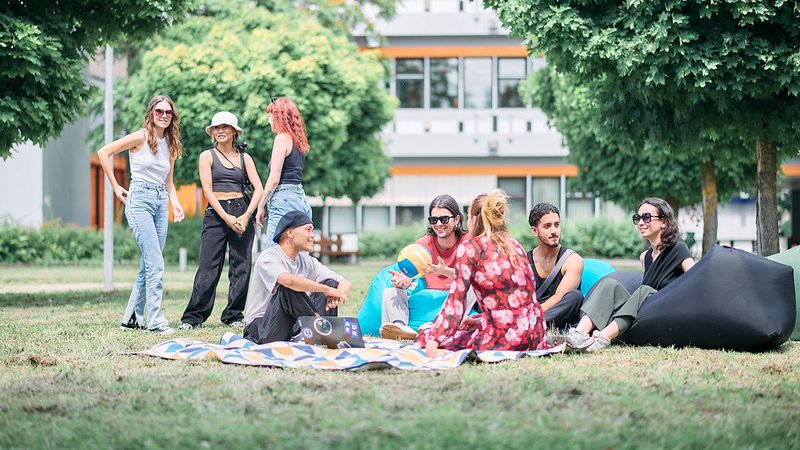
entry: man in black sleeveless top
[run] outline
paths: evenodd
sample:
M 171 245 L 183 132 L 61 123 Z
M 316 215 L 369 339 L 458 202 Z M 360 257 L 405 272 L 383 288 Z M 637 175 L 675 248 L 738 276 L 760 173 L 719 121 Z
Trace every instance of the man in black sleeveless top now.
M 577 323 L 584 297 L 579 289 L 584 265 L 583 258 L 575 252 L 565 255 L 568 249 L 561 246 L 560 214 L 558 208 L 546 201 L 533 207 L 529 214 L 529 222 L 533 236 L 537 238 L 539 245 L 528 252 L 528 257 L 533 269 L 537 291 L 537 298 L 545 314 L 545 319 L 548 327 L 564 328 Z M 558 263 L 560 258 L 565 258 L 560 268 L 546 287 L 543 286 Z

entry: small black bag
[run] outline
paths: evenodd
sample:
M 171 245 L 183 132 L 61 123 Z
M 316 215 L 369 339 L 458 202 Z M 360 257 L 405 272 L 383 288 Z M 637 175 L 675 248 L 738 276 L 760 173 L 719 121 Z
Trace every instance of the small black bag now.
M 245 201 L 247 205 L 249 205 L 253 196 L 254 188 L 246 174 L 246 168 L 245 163 L 243 157 L 243 153 L 240 153 L 240 158 L 242 169 L 242 193 Z

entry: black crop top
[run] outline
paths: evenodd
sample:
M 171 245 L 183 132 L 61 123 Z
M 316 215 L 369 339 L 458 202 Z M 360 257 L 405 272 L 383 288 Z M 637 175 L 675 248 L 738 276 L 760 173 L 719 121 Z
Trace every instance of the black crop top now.
M 211 168 L 212 182 L 212 190 L 215 192 L 241 192 L 242 188 L 242 184 L 243 174 L 242 170 L 235 166 L 232 169 L 227 167 L 221 162 L 216 149 L 211 149 L 213 160 Z
M 294 144 L 291 151 L 289 154 L 284 160 L 280 178 L 279 184 L 286 184 L 297 185 L 302 184 L 302 180 L 304 165 L 305 155 L 300 152 Z

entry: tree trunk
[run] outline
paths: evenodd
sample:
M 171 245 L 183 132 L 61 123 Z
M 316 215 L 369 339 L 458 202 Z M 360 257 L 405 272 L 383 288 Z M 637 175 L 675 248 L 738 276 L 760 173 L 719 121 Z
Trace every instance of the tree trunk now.
M 715 160 L 712 158 L 707 161 L 701 163 L 700 169 L 703 204 L 703 232 L 702 253 L 706 254 L 717 241 L 718 223 L 718 199 L 717 182 L 715 170 Z
M 757 214 L 756 218 L 757 234 L 757 254 L 764 256 L 768 256 L 779 252 L 779 242 L 777 208 L 777 153 L 776 142 L 768 140 L 766 136 L 762 136 L 756 142 L 757 164 L 757 189 L 756 202 Z

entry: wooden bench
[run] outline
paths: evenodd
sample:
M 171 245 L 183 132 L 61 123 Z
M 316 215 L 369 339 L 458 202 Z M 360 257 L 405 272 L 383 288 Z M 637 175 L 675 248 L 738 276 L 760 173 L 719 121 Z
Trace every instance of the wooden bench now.
M 334 234 L 331 238 L 315 233 L 315 243 L 312 255 L 320 260 L 324 264 L 330 264 L 331 258 L 335 259 L 341 257 L 349 257 L 351 263 L 357 263 L 358 257 L 361 253 L 357 248 L 357 235 L 344 235 Z

